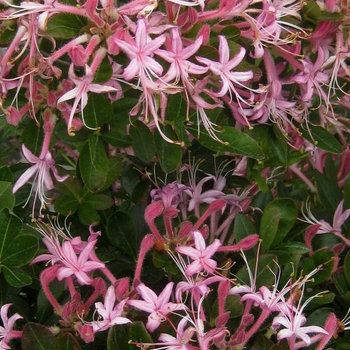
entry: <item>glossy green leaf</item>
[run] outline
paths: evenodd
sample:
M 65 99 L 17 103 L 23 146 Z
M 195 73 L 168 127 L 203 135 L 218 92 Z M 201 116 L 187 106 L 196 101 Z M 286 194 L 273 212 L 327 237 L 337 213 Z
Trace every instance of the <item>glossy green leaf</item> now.
M 81 346 L 77 340 L 71 333 L 64 332 L 59 334 L 55 337 L 54 344 L 54 350 L 81 350 Z
M 0 211 L 1 211 L 5 208 L 6 208 L 11 211 L 12 211 L 13 208 L 15 204 L 15 197 L 13 193 L 12 192 L 12 182 L 0 181 Z
M 334 273 L 333 272 L 332 278 L 334 282 L 334 284 L 338 292 L 338 295 L 344 300 L 348 303 L 350 303 L 350 286 L 347 282 L 347 278 L 345 277 L 345 273 L 342 271 L 338 271 Z
M 22 350 L 49 350 L 54 348 L 54 335 L 49 329 L 42 325 L 35 323 L 29 322 L 24 325 L 23 332 L 21 339 L 22 343 Z
M 153 343 L 152 339 L 150 335 L 146 329 L 144 323 L 140 321 L 134 321 L 130 326 L 130 338 L 132 342 L 143 343 Z M 131 350 L 135 350 L 139 349 L 139 346 L 134 345 L 130 343 L 129 348 Z M 150 349 L 154 348 L 151 345 Z
M 118 325 L 110 328 L 108 332 L 107 341 L 107 350 L 125 349 L 127 350 L 128 348 L 129 336 L 125 325 Z
M 310 285 L 318 285 L 330 279 L 334 266 L 335 259 L 334 258 L 334 252 L 330 250 L 326 249 L 322 249 L 317 251 L 311 256 L 307 259 L 304 262 L 303 270 L 304 274 L 308 274 L 316 268 L 320 270 L 312 277 L 314 279 Z
M 38 127 L 37 123 L 33 120 L 31 120 L 26 126 L 23 131 L 21 137 L 21 142 L 25 144 L 25 145 L 33 154 L 38 156 L 40 154 L 42 146 L 43 140 L 43 132 L 42 128 Z
M 108 56 L 106 56 L 102 61 L 97 70 L 94 76 L 94 83 L 102 84 L 110 80 L 112 76 L 113 72 L 112 66 Z M 111 103 L 108 100 L 109 104 Z
M 0 267 L 3 270 L 4 276 L 8 284 L 14 287 L 19 288 L 23 287 L 32 283 L 32 278 L 25 272 L 20 268 L 16 267 L 8 266 L 4 265 Z
M 99 193 L 100 194 L 94 194 L 88 197 L 88 198 L 83 202 L 88 204 L 92 207 L 97 210 L 105 210 L 109 208 L 113 205 L 114 202 L 112 198 L 109 196 L 108 195 Z
M 215 140 L 207 133 L 203 127 L 200 128 L 200 134 L 198 138 L 199 143 L 208 148 L 214 151 L 221 152 L 230 152 L 239 155 L 247 156 L 256 159 L 264 159 L 264 154 L 262 150 L 256 141 L 247 134 L 233 127 L 225 126 L 221 131 L 216 133 L 216 136 L 223 142 L 221 143 Z M 188 127 L 188 129 L 196 138 L 198 129 L 193 127 Z
M 109 99 L 106 94 L 89 93 L 88 102 L 83 112 L 84 114 L 84 120 L 87 125 L 92 128 L 97 128 L 108 122 L 112 118 L 113 114 L 113 109 Z
M 121 130 L 112 127 L 111 130 L 106 133 L 104 133 L 101 135 L 105 142 L 106 142 L 115 147 L 120 148 L 126 148 L 132 145 L 132 138 L 124 132 Z
M 110 242 L 122 251 L 127 254 L 136 261 L 137 260 L 138 242 L 135 230 L 133 221 L 131 217 L 128 213 L 119 211 L 115 213 L 108 219 L 107 226 L 107 235 Z
M 328 177 L 321 173 L 315 170 L 315 178 L 318 192 L 317 193 L 322 204 L 326 208 L 335 211 L 338 205 L 342 198 L 342 192 L 334 181 L 331 181 Z
M 244 308 L 243 304 L 240 301 L 241 298 L 237 295 L 228 295 L 225 301 L 225 311 L 230 311 L 230 318 L 237 318 L 241 316 L 242 316 Z
M 14 239 L 7 245 L 4 248 L 1 259 L 1 263 L 8 266 L 22 266 L 29 263 L 35 256 L 39 247 L 38 238 L 35 236 L 27 234 L 21 234 Z
M 79 160 L 79 166 L 82 178 L 87 188 L 92 192 L 98 192 L 104 186 L 107 179 L 108 169 L 109 167 L 108 160 L 105 149 L 103 143 L 100 139 L 97 134 L 92 134 L 89 138 L 88 142 L 86 143 L 81 152 Z
M 257 230 L 255 226 L 251 220 L 245 215 L 240 213 L 238 213 L 235 218 L 234 222 L 233 231 L 235 237 L 235 241 L 238 242 L 249 235 L 257 233 Z
M 49 18 L 47 25 L 47 29 L 44 34 L 54 37 L 56 39 L 69 39 L 76 38 L 80 33 L 81 29 L 87 25 L 87 21 L 86 17 L 78 16 L 66 13 L 62 14 L 56 14 L 52 17 Z
M 272 341 L 262 334 L 259 334 L 257 338 L 255 339 L 254 343 L 250 346 L 250 350 L 270 350 L 270 349 L 274 344 Z
M 344 262 L 344 271 L 345 275 L 348 285 L 350 285 L 350 252 L 349 250 L 345 257 Z
M 0 264 L 4 253 L 7 248 L 14 239 L 20 234 L 22 227 L 22 222 L 16 217 L 12 215 L 10 215 L 7 211 L 3 211 L 1 212 L 0 213 Z
M 100 216 L 94 207 L 87 203 L 83 202 L 78 208 L 78 215 L 79 219 L 82 223 L 86 225 L 90 225 L 94 223 L 96 223 L 96 224 L 100 222 Z
M 55 210 L 55 211 L 64 216 L 67 216 L 75 213 L 77 210 L 80 204 L 79 200 L 75 197 L 71 195 L 64 195 L 59 197 L 55 200 L 54 206 Z
M 181 163 L 182 157 L 182 153 L 183 151 L 181 146 L 177 144 L 173 144 L 168 142 L 164 140 L 158 131 L 155 131 L 154 136 L 155 144 L 156 146 L 156 150 L 160 165 L 162 169 L 165 173 L 170 173 L 178 169 Z M 167 136 L 171 139 L 175 140 L 175 136 L 173 132 L 168 127 L 166 132 L 164 131 Z
M 123 169 L 123 166 L 122 159 L 118 157 L 112 157 L 107 159 L 108 163 L 108 170 L 106 180 L 104 185 L 101 190 L 105 190 L 113 185 L 120 175 Z
M 148 163 L 152 160 L 154 156 L 156 151 L 154 143 L 153 136 L 148 127 L 143 123 L 139 121 L 135 121 L 130 127 L 130 135 L 132 139 L 132 146 L 136 156 L 141 160 L 146 163 Z
M 274 126 L 273 130 L 269 133 L 269 137 L 267 138 L 268 144 L 269 149 L 283 166 L 286 167 L 289 165 L 290 155 L 291 152 L 289 147 L 288 146 L 285 138 L 282 134 L 278 127 Z
M 260 227 L 260 237 L 262 240 L 262 251 L 266 251 L 280 244 L 293 226 L 297 218 L 297 208 L 295 204 L 291 199 L 285 198 L 279 198 L 269 203 L 265 209 L 261 220 Z
M 304 130 L 302 136 L 306 139 L 314 144 L 319 148 L 329 152 L 339 154 L 343 152 L 343 148 L 340 142 L 328 131 L 324 128 L 320 126 L 315 126 L 308 123 L 308 130 Z

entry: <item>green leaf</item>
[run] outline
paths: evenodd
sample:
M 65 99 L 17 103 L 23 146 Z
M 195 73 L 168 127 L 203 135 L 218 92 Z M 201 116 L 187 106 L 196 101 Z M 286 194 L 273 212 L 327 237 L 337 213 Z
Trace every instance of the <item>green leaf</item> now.
M 79 219 L 82 223 L 86 225 L 90 225 L 94 223 L 98 224 L 100 221 L 100 216 L 96 210 L 97 209 L 93 208 L 90 204 L 83 202 L 78 208 L 78 215 Z
M 36 323 L 29 322 L 24 325 L 23 332 L 21 339 L 22 341 L 22 350 L 48 350 L 54 348 L 54 336 L 50 330 L 44 326 Z
M 35 155 L 39 155 L 41 151 L 43 139 L 43 132 L 42 128 L 38 126 L 36 122 L 32 119 L 26 126 L 23 131 L 21 137 L 21 142 L 25 144 L 26 147 Z
M 170 173 L 178 169 L 181 163 L 182 157 L 182 147 L 177 144 L 172 144 L 164 140 L 158 131 L 154 132 L 154 137 L 157 153 L 162 170 L 166 173 Z M 168 131 L 162 130 L 170 139 L 175 139 L 175 136 L 170 127 L 166 130 Z
M 109 99 L 106 94 L 100 94 L 94 93 L 89 95 L 88 102 L 84 110 L 84 120 L 87 126 L 93 128 L 97 128 L 108 122 L 112 118 L 113 114 L 113 109 Z
M 120 349 L 120 350 L 124 349 L 128 349 L 129 336 L 128 335 L 126 328 L 126 326 L 122 325 L 118 325 L 110 328 L 108 332 L 107 341 L 107 350 L 113 350 Z
M 348 303 L 350 303 L 350 286 L 347 282 L 347 277 L 346 279 L 345 274 L 342 270 L 337 272 L 333 273 L 332 278 L 334 282 L 334 284 L 338 292 L 338 295 L 344 300 Z
M 0 181 L 0 211 L 1 211 L 5 208 L 9 209 L 11 212 L 15 204 L 15 197 L 13 193 L 12 192 L 12 183 L 10 182 Z
M 331 276 L 334 266 L 335 259 L 334 258 L 334 252 L 326 248 L 321 250 L 316 251 L 313 255 L 305 259 L 304 266 L 303 265 L 304 274 L 308 274 L 315 269 L 321 267 L 317 273 L 312 277 L 313 281 L 308 285 L 318 285 L 329 280 Z
M 122 159 L 118 157 L 111 157 L 113 158 L 108 158 L 108 171 L 106 181 L 104 185 L 101 190 L 105 190 L 115 183 L 115 182 L 120 175 L 122 171 L 123 167 Z
M 234 221 L 233 231 L 235 236 L 235 241 L 238 242 L 242 240 L 244 238 L 249 236 L 249 235 L 257 233 L 257 230 L 255 226 L 252 222 L 246 215 L 239 213 L 237 213 L 237 214 Z
M 81 346 L 77 340 L 71 333 L 64 332 L 59 334 L 55 337 L 54 346 L 54 350 L 81 350 Z
M 136 156 L 145 163 L 150 163 L 153 158 L 155 154 L 156 149 L 154 143 L 153 136 L 149 129 L 145 124 L 140 121 L 136 121 L 131 125 L 130 130 L 130 135 L 133 141 L 132 145 Z
M 113 146 L 119 148 L 126 148 L 132 145 L 132 138 L 124 132 L 122 130 L 116 129 L 112 127 L 112 129 L 108 132 L 101 135 L 104 141 Z
M 112 76 L 113 72 L 112 66 L 110 60 L 109 61 L 109 57 L 106 56 L 102 61 L 97 70 L 94 76 L 94 83 L 101 84 L 106 82 L 110 80 Z
M 49 18 L 47 25 L 47 29 L 44 34 L 54 37 L 56 39 L 70 39 L 75 38 L 79 35 L 82 28 L 87 25 L 87 19 L 81 16 L 72 15 L 72 14 L 63 13 L 61 14 L 57 14 Z
M 261 334 L 255 339 L 255 340 L 253 344 L 250 348 L 250 350 L 269 350 L 274 344 L 272 341 L 265 336 Z
M 3 254 L 6 249 L 15 238 L 20 234 L 22 227 L 22 222 L 16 217 L 12 215 L 10 215 L 7 211 L 4 211 L 0 212 L 0 264 L 3 256 Z
M 144 323 L 140 321 L 135 321 L 137 322 L 133 322 L 130 326 L 130 338 L 133 342 L 142 343 L 152 343 L 153 341 L 151 337 L 145 327 Z M 139 346 L 134 345 L 130 343 L 129 348 L 130 350 L 134 350 L 139 349 Z M 150 349 L 151 349 L 155 347 L 151 346 Z
M 284 137 L 278 127 L 274 125 L 273 132 L 272 131 L 269 133 L 269 137 L 267 138 L 268 142 L 269 150 L 271 150 L 274 155 L 283 166 L 286 167 L 289 165 L 290 155 L 290 150 Z
M 228 295 L 225 301 L 225 309 L 226 311 L 230 311 L 230 318 L 237 318 L 242 316 L 244 308 L 242 303 L 240 301 L 241 298 L 237 295 Z
M 339 154 L 343 152 L 343 148 L 340 142 L 328 131 L 324 128 L 320 126 L 315 126 L 308 123 L 308 130 L 304 130 L 302 136 L 306 139 L 314 144 L 319 148 L 329 152 Z
M 30 276 L 25 272 L 19 268 L 15 267 L 11 267 L 4 265 L 0 266 L 3 270 L 5 278 L 8 283 L 9 284 L 14 287 L 19 288 L 23 287 L 32 283 L 32 280 Z
M 258 144 L 255 140 L 245 133 L 233 127 L 225 126 L 221 131 L 217 133 L 217 137 L 223 142 L 221 143 L 215 140 L 207 133 L 203 127 L 200 128 L 200 134 L 198 139 L 199 143 L 208 148 L 214 151 L 221 152 L 230 152 L 236 154 L 250 157 L 258 160 L 264 158 L 264 154 L 262 150 Z M 188 129 L 193 135 L 197 136 L 198 129 L 193 127 L 188 127 Z
M 349 250 L 345 257 L 344 262 L 344 271 L 347 283 L 348 283 L 349 286 L 350 284 L 350 252 Z
M 79 162 L 79 166 L 82 178 L 87 188 L 92 192 L 96 192 L 100 191 L 103 187 L 107 179 L 108 169 L 109 165 L 107 156 L 102 142 L 97 134 L 91 134 L 88 141 L 83 148 L 80 155 Z
M 10 266 L 22 266 L 29 263 L 35 256 L 38 250 L 39 246 L 38 242 L 38 238 L 32 235 L 27 234 L 23 234 L 18 236 L 13 240 L 4 248 L 3 253 L 1 259 L 1 263 Z
M 55 201 L 54 205 L 55 211 L 64 216 L 67 216 L 75 213 L 77 210 L 80 204 L 79 200 L 75 197 L 71 195 L 64 195 L 62 196 L 57 198 Z
M 321 202 L 324 207 L 333 211 L 335 211 L 338 205 L 342 198 L 342 193 L 337 184 L 332 181 L 327 177 L 323 174 L 315 170 L 315 178 L 318 191 L 317 192 Z
M 128 213 L 124 212 L 118 211 L 109 218 L 107 224 L 107 236 L 111 243 L 134 259 L 135 262 L 137 259 L 138 242 L 135 230 L 133 221 L 131 217 Z
M 186 116 L 187 110 L 187 104 L 184 98 L 181 97 L 180 94 L 176 94 L 172 95 L 169 95 L 168 100 L 167 108 L 165 117 L 167 122 L 170 122 L 174 127 L 179 140 L 183 141 L 187 140 L 186 129 L 184 124 L 188 116 Z
M 266 251 L 280 244 L 293 226 L 297 218 L 297 208 L 295 204 L 291 199 L 285 198 L 279 198 L 269 203 L 265 209 L 261 220 L 260 227 L 260 237 L 262 240 L 262 252 Z
M 84 202 L 85 203 L 89 204 L 91 207 L 97 210 L 105 210 L 109 208 L 113 205 L 114 202 L 112 198 L 109 196 L 105 194 L 99 194 L 94 194 L 88 197 Z

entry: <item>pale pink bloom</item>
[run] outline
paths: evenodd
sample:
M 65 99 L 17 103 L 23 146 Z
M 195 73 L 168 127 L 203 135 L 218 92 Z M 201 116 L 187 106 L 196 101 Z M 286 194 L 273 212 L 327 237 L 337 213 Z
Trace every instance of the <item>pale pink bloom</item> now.
M 31 263 L 35 263 L 44 261 L 49 262 L 53 265 L 58 265 L 57 278 L 60 281 L 73 275 L 77 278 L 78 283 L 82 285 L 90 285 L 93 281 L 89 273 L 95 270 L 104 269 L 105 265 L 97 259 L 94 253 L 94 249 L 97 239 L 95 236 L 89 236 L 92 238 L 85 242 L 81 241 L 80 237 L 71 238 L 66 235 L 59 229 L 50 225 L 40 224 L 40 221 L 38 224 L 39 228 L 37 230 L 44 235 L 43 242 L 46 246 L 50 254 L 42 254 L 35 258 Z M 63 237 L 63 243 L 61 244 L 59 237 Z
M 175 79 L 176 85 L 180 79 L 184 85 L 192 86 L 192 85 L 189 79 L 189 74 L 196 74 L 200 75 L 206 73 L 209 67 L 203 67 L 193 63 L 188 60 L 190 58 L 196 53 L 201 46 L 203 41 L 203 37 L 199 36 L 193 43 L 184 48 L 180 32 L 178 27 L 176 27 L 171 30 L 171 37 L 170 42 L 171 46 L 171 50 L 167 50 L 159 49 L 156 52 L 157 55 L 161 57 L 166 61 L 170 63 L 170 66 L 166 74 L 163 78 L 166 81 L 170 81 Z
M 92 325 L 94 332 L 103 331 L 115 325 L 124 324 L 131 322 L 127 317 L 123 317 L 123 310 L 126 300 L 123 300 L 116 305 L 115 306 L 116 300 L 116 296 L 114 286 L 110 286 L 107 291 L 105 296 L 104 303 L 99 302 L 95 303 L 96 310 L 99 315 L 103 320 L 98 319 L 97 321 L 92 322 Z
M 69 135 L 74 135 L 73 119 L 74 115 L 77 111 L 79 104 L 81 112 L 86 106 L 88 102 L 88 92 L 103 93 L 115 92 L 118 90 L 111 86 L 104 85 L 93 83 L 94 78 L 94 74 L 98 67 L 98 63 L 91 67 L 85 64 L 85 76 L 81 77 L 76 76 L 74 70 L 74 66 L 75 65 L 71 64 L 69 70 L 68 75 L 70 79 L 74 82 L 76 86 L 71 90 L 67 92 L 62 96 L 58 99 L 57 103 L 61 103 L 69 100 L 74 99 L 73 105 L 72 105 L 67 127 Z M 100 56 L 104 55 L 102 52 Z M 82 118 L 84 122 L 83 113 Z M 94 61 L 97 60 L 96 56 Z
M 236 96 L 237 100 L 242 100 L 242 98 L 239 93 L 238 93 L 234 84 L 245 87 L 242 83 L 248 81 L 253 78 L 253 71 L 247 71 L 241 72 L 232 70 L 237 67 L 237 65 L 241 63 L 245 56 L 246 51 L 242 46 L 239 52 L 232 58 L 230 60 L 230 51 L 226 37 L 219 35 L 219 62 L 210 60 L 206 58 L 200 57 L 196 57 L 198 61 L 208 66 L 212 73 L 220 77 L 221 81 L 221 87 L 219 91 L 212 94 L 215 96 L 220 97 L 224 96 L 228 91 L 232 100 L 232 93 Z
M 3 350 L 11 349 L 11 348 L 8 344 L 9 341 L 14 338 L 18 338 L 22 336 L 22 331 L 17 331 L 13 330 L 14 325 L 17 320 L 22 319 L 24 318 L 17 313 L 8 318 L 8 310 L 12 304 L 4 304 L 1 308 L 1 318 L 4 326 L 0 326 L 0 349 Z
M 176 337 L 164 333 L 160 334 L 159 338 L 158 339 L 162 342 L 161 345 L 166 347 L 167 350 L 185 350 L 189 349 L 187 345 L 190 341 L 192 337 L 193 333 L 193 329 L 189 328 L 185 330 L 185 327 L 188 321 L 187 318 L 182 318 L 180 322 L 178 324 L 176 333 Z
M 169 302 L 171 296 L 174 282 L 169 282 L 158 297 L 155 292 L 143 284 L 139 284 L 136 288 L 137 292 L 142 296 L 143 300 L 131 300 L 127 301 L 128 304 L 146 312 L 150 313 L 146 326 L 148 330 L 152 332 L 159 327 L 160 323 L 164 320 L 169 313 L 178 310 L 184 310 L 185 306 L 182 304 L 180 304 Z
M 214 272 L 217 266 L 217 262 L 211 258 L 217 251 L 220 246 L 221 246 L 221 242 L 216 238 L 207 248 L 202 233 L 199 231 L 192 232 L 195 247 L 185 246 L 180 246 L 175 249 L 179 253 L 190 257 L 194 261 L 189 265 L 187 266 L 185 271 L 186 275 L 191 276 L 196 273 L 204 271 L 210 274 Z
M 30 195 L 34 190 L 34 204 L 38 198 L 41 204 L 40 208 L 40 212 L 50 201 L 46 194 L 46 192 L 54 189 L 55 188 L 50 171 L 51 170 L 53 174 L 57 181 L 62 182 L 66 180 L 69 176 L 68 175 L 62 176 L 59 175 L 55 165 L 55 162 L 50 152 L 48 151 L 43 155 L 39 157 L 35 156 L 23 143 L 22 147 L 22 151 L 24 156 L 29 163 L 33 165 L 22 174 L 19 178 L 14 185 L 13 189 L 13 193 L 17 192 L 19 188 L 20 188 L 30 181 L 33 177 L 34 179 Z M 30 196 L 29 197 L 26 203 L 27 204 L 30 198 Z M 33 210 L 34 212 L 34 205 Z
M 295 348 L 294 347 L 296 343 L 296 338 L 301 339 L 307 346 L 311 345 L 312 341 L 310 337 L 309 333 L 316 334 L 320 333 L 323 334 L 327 334 L 329 333 L 319 326 L 304 326 L 307 320 L 303 313 L 303 310 L 310 300 L 318 296 L 316 295 L 307 300 L 303 306 L 297 309 L 293 308 L 289 308 L 288 312 L 282 312 L 283 316 L 277 316 L 273 319 L 272 326 L 275 330 L 281 326 L 286 327 L 278 331 L 277 336 L 278 340 L 287 339 L 291 348 Z
M 161 35 L 152 40 L 149 37 L 147 32 L 146 21 L 143 19 L 138 19 L 135 32 L 135 40 L 131 43 L 119 39 L 115 39 L 116 44 L 128 55 L 131 60 L 128 66 L 124 70 L 123 76 L 125 80 L 129 81 L 138 76 L 142 79 L 148 79 L 147 75 L 150 74 L 157 79 L 162 74 L 163 70 L 162 66 L 157 61 L 151 57 L 154 53 L 165 41 L 165 35 Z
M 327 234 L 325 233 L 333 234 L 339 238 L 344 241 L 344 243 L 350 246 L 350 240 L 342 234 L 342 226 L 349 217 L 350 215 L 350 209 L 343 210 L 344 199 L 338 205 L 336 210 L 334 214 L 333 221 L 332 225 L 322 219 L 318 221 L 311 212 L 307 206 L 307 214 L 303 213 L 304 217 L 304 222 L 311 224 L 305 232 L 305 238 L 307 246 L 311 248 L 311 242 L 315 235 L 320 234 Z

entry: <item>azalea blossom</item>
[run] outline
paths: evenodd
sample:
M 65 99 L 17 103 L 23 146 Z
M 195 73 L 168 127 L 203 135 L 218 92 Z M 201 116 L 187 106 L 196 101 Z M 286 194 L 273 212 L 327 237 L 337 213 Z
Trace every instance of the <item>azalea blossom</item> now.
M 88 92 L 101 93 L 106 93 L 115 92 L 118 90 L 112 86 L 104 85 L 93 83 L 94 77 L 97 69 L 102 60 L 105 55 L 105 49 L 100 49 L 98 53 L 95 57 L 93 62 L 92 62 L 91 66 L 85 65 L 85 76 L 81 77 L 76 76 L 74 69 L 74 65 L 71 63 L 68 74 L 70 80 L 74 82 L 76 86 L 71 90 L 65 93 L 58 99 L 57 103 L 61 103 L 69 100 L 74 99 L 74 100 L 69 117 L 68 123 L 67 124 L 68 134 L 74 136 L 73 118 L 75 113 L 76 113 L 79 105 L 80 105 L 80 111 L 82 111 L 86 106 L 88 102 Z M 82 118 L 84 122 L 83 113 Z
M 92 325 L 94 332 L 102 331 L 107 329 L 115 325 L 124 324 L 131 322 L 128 318 L 122 316 L 123 314 L 123 310 L 126 300 L 123 300 L 116 305 L 115 306 L 116 298 L 115 290 L 114 286 L 110 286 L 107 291 L 104 299 L 104 303 L 99 302 L 95 303 L 96 310 L 99 315 L 103 320 L 98 319 L 98 320 L 93 322 Z
M 310 346 L 312 344 L 312 340 L 309 334 L 319 334 L 319 333 L 327 335 L 329 333 L 319 326 L 304 326 L 307 320 L 303 313 L 304 308 L 309 304 L 311 300 L 327 292 L 326 290 L 325 292 L 321 292 L 309 298 L 301 305 L 301 297 L 298 305 L 296 308 L 289 308 L 282 311 L 282 316 L 277 316 L 273 319 L 272 326 L 275 330 L 282 326 L 286 327 L 278 331 L 277 336 L 278 340 L 287 339 L 290 347 L 294 349 L 300 347 L 296 347 L 297 342 L 296 341 L 297 338 L 301 339 L 306 346 Z
M 93 281 L 90 275 L 92 271 L 105 268 L 105 264 L 99 261 L 93 251 L 97 240 L 96 234 L 94 234 L 88 242 L 82 242 L 80 237 L 71 238 L 55 227 L 43 224 L 39 221 L 37 230 L 44 235 L 43 242 L 46 246 L 50 254 L 43 254 L 36 257 L 31 263 L 43 262 L 49 262 L 53 265 L 58 266 L 57 275 L 57 279 L 60 281 L 74 275 L 80 285 L 90 285 Z M 60 237 L 63 238 L 63 243 L 60 242 Z
M 50 172 L 51 170 L 56 180 L 63 183 L 70 175 L 60 176 L 55 166 L 55 162 L 50 152 L 48 151 L 39 157 L 35 156 L 23 143 L 22 148 L 23 155 L 32 166 L 25 171 L 19 178 L 13 186 L 13 193 L 15 193 L 33 178 L 34 179 L 30 195 L 34 190 L 34 204 L 32 213 L 34 218 L 34 210 L 37 199 L 40 201 L 40 214 L 41 216 L 41 211 L 50 201 L 46 194 L 49 191 L 55 189 Z M 29 202 L 30 196 L 29 196 L 25 204 L 25 205 Z
M 22 336 L 22 331 L 15 331 L 13 328 L 16 321 L 24 318 L 17 313 L 16 313 L 10 317 L 8 317 L 8 311 L 12 304 L 4 304 L 1 308 L 1 318 L 4 326 L 0 326 L 0 349 L 3 350 L 11 349 L 11 348 L 8 343 L 11 339 L 18 338 Z
M 199 230 L 192 232 L 195 247 L 185 246 L 180 246 L 176 248 L 176 251 L 181 254 L 189 256 L 193 261 L 190 265 L 187 266 L 185 271 L 188 276 L 204 271 L 210 274 L 214 272 L 217 266 L 217 262 L 211 258 L 217 251 L 220 246 L 221 246 L 221 242 L 217 239 L 214 240 L 213 243 L 206 247 L 206 244 L 202 234 Z
M 171 312 L 178 310 L 182 310 L 186 307 L 182 304 L 179 304 L 171 302 L 169 300 L 171 296 L 174 283 L 170 281 L 166 286 L 161 293 L 157 296 L 154 291 L 145 285 L 141 284 L 136 287 L 137 292 L 139 293 L 144 300 L 128 300 L 127 302 L 128 304 L 146 312 L 150 313 L 146 326 L 148 330 L 152 332 L 159 327 L 160 323 L 165 320 L 167 315 Z

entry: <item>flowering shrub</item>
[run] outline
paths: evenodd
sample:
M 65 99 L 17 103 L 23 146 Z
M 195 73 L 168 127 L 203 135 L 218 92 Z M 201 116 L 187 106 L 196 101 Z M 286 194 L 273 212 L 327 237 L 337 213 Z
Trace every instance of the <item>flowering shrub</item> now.
M 1 306 L 0 349 L 168 349 L 172 350 L 219 349 L 349 349 L 350 267 L 350 183 L 349 118 L 350 96 L 350 7 L 346 0 L 167 0 L 101 1 L 60 0 L 34 1 L 0 0 L 0 102 L 1 116 L 0 219 L 0 300 Z

